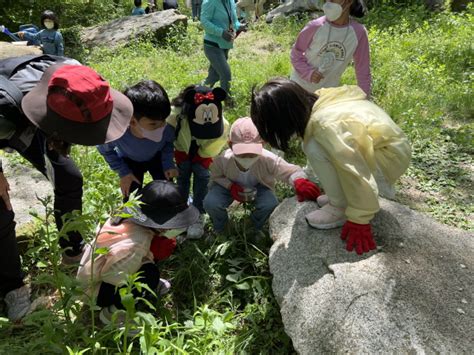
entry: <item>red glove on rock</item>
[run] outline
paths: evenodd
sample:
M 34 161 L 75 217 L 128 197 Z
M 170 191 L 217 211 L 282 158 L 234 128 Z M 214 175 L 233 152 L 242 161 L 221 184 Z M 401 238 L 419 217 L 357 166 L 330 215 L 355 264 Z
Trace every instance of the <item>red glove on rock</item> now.
M 316 184 L 309 180 L 304 178 L 299 178 L 294 181 L 294 186 L 298 201 L 302 202 L 306 200 L 316 200 L 319 195 L 320 197 L 321 193 L 319 188 Z
M 206 158 L 201 157 L 199 154 L 197 154 L 193 157 L 192 162 L 194 163 L 198 163 L 206 169 L 209 169 L 209 167 L 213 161 L 212 157 Z
M 150 251 L 152 252 L 154 259 L 159 261 L 167 259 L 173 252 L 176 247 L 176 238 L 168 238 L 156 235 L 155 235 L 152 240 L 150 247 Z
M 359 256 L 365 252 L 376 249 L 376 244 L 373 238 L 370 224 L 358 224 L 348 221 L 344 224 L 341 235 L 341 239 L 346 240 L 347 238 L 346 246 L 346 250 L 350 252 L 353 251 L 355 245 L 356 252 Z
M 234 183 L 232 183 L 230 190 L 232 196 L 234 200 L 241 202 L 245 202 L 244 199 L 239 193 L 244 191 L 244 188 L 238 184 Z
M 174 157 L 177 165 L 185 161 L 189 160 L 189 158 L 188 154 L 182 151 L 175 150 L 174 153 Z

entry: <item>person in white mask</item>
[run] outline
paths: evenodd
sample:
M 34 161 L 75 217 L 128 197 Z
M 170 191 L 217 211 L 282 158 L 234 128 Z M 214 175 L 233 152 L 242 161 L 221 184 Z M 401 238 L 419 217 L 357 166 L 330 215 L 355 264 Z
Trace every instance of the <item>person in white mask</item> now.
M 211 181 L 208 193 L 204 200 L 204 208 L 211 218 L 215 232 L 219 234 L 224 232 L 228 221 L 227 207 L 235 200 L 244 203 L 251 203 L 255 207 L 251 215 L 251 220 L 256 231 L 261 231 L 269 216 L 279 203 L 274 191 L 276 180 L 293 185 L 299 201 L 314 200 L 320 195 L 320 191 L 316 184 L 307 179 L 301 167 L 289 163 L 273 153 L 263 148 L 263 142 L 255 126 L 248 116 L 235 121 L 231 127 L 229 144 L 230 148 L 214 159 L 213 163 L 210 168 L 211 174 Z
M 24 39 L 28 41 L 36 42 L 40 43 L 44 54 L 47 54 L 60 56 L 64 56 L 64 41 L 62 35 L 59 30 L 59 22 L 57 17 L 53 11 L 47 10 L 42 13 L 41 18 L 41 24 L 44 28 L 40 31 L 35 33 L 28 31 L 21 31 L 16 33 L 20 39 Z
M 324 16 L 318 18 L 309 22 L 299 34 L 296 41 L 291 50 L 291 61 L 293 68 L 290 78 L 308 91 L 312 93 L 321 88 L 334 87 L 340 86 L 340 80 L 343 73 L 349 64 L 353 61 L 358 85 L 369 97 L 371 93 L 371 79 L 369 46 L 367 32 L 364 26 L 356 21 L 351 17 L 362 17 L 367 10 L 362 0 L 327 0 L 323 6 Z
M 128 129 L 122 137 L 112 142 L 97 146 L 98 150 L 102 154 L 112 170 L 119 174 L 121 191 L 126 201 L 131 192 L 142 186 L 145 172 L 149 172 L 154 180 L 170 180 L 178 176 L 178 172 L 173 161 L 175 132 L 174 128 L 165 122 L 171 111 L 171 106 L 167 93 L 161 85 L 152 80 L 144 80 L 126 89 L 124 93 L 133 104 L 134 112 Z

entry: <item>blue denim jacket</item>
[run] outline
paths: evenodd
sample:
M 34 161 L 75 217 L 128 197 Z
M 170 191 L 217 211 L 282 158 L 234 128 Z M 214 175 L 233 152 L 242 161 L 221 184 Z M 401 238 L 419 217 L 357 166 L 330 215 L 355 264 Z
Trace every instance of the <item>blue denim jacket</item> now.
M 54 29 L 50 30 L 44 29 L 35 34 L 25 31 L 24 34 L 24 38 L 29 41 L 39 40 L 43 48 L 43 53 L 48 54 L 60 56 L 64 56 L 64 45 L 63 38 L 60 32 Z
M 229 14 L 231 17 L 233 30 L 237 31 L 240 26 L 236 12 L 236 6 L 234 0 L 204 0 L 201 6 L 201 11 L 200 20 L 205 32 L 204 39 L 216 43 L 220 48 L 225 49 L 233 48 L 233 42 L 225 41 L 222 37 L 222 33 L 230 27 L 229 20 Z

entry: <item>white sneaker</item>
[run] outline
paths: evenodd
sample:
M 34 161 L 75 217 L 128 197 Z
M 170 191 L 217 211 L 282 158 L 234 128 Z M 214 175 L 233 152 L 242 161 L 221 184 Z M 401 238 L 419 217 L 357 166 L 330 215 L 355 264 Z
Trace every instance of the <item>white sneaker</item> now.
M 19 320 L 25 316 L 29 311 L 31 306 L 30 297 L 30 291 L 29 286 L 25 285 L 17 289 L 11 291 L 6 294 L 4 300 L 6 304 L 7 308 L 7 315 L 11 322 L 15 322 Z
M 335 228 L 340 227 L 346 222 L 345 209 L 333 206 L 329 203 L 321 208 L 310 213 L 305 216 L 307 223 L 311 226 L 318 229 L 331 229 Z
M 156 289 L 156 292 L 158 296 L 163 296 L 168 293 L 169 293 L 171 286 L 170 282 L 168 280 L 160 278 L 159 282 Z
M 203 236 L 204 232 L 204 218 L 202 214 L 201 214 L 198 221 L 190 226 L 188 227 L 186 237 L 188 239 L 199 239 Z
M 316 201 L 318 205 L 320 208 L 329 203 L 329 197 L 326 195 L 322 195 L 318 196 Z

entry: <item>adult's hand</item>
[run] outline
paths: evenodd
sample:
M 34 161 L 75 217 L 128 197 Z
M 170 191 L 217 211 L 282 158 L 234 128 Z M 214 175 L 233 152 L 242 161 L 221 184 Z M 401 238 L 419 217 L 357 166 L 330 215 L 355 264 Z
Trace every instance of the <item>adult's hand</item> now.
M 10 189 L 9 184 L 7 180 L 2 172 L 0 172 L 0 198 L 2 198 L 6 206 L 7 210 L 11 211 L 12 209 L 11 202 L 10 204 L 9 191 Z
M 235 32 L 231 30 L 226 30 L 224 31 L 223 31 L 222 35 L 221 35 L 224 40 L 230 42 L 232 42 L 234 40 L 235 36 Z
M 129 196 L 131 184 L 134 182 L 135 182 L 140 185 L 140 181 L 131 173 L 130 174 L 123 176 L 120 180 L 120 187 L 123 195 L 127 197 L 128 196 Z
M 324 77 L 319 71 L 316 70 L 312 72 L 311 78 L 311 82 L 315 83 L 319 83 Z
M 20 31 L 21 32 L 17 32 L 16 35 L 21 39 L 25 38 L 24 37 L 24 32 Z

